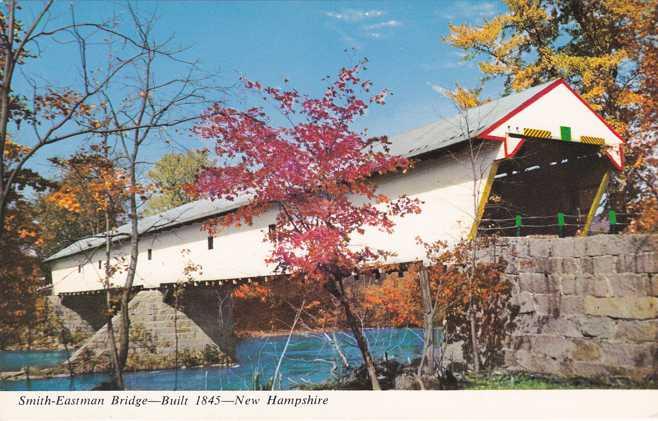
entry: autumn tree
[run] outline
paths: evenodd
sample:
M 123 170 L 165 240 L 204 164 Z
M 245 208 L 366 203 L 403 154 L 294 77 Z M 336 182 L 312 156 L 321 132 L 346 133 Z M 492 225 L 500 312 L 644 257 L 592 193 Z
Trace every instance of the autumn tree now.
M 208 77 L 202 74 L 195 61 L 187 61 L 183 55 L 184 50 L 171 45 L 172 39 L 159 40 L 155 33 L 158 18 L 152 14 L 143 14 L 129 3 L 126 12 L 132 29 L 129 35 L 119 35 L 119 40 L 125 41 L 122 55 L 135 51 L 136 58 L 125 65 L 133 75 L 131 79 L 108 84 L 101 90 L 103 118 L 98 120 L 103 133 L 117 146 L 116 162 L 124 169 L 126 176 L 126 214 L 129 226 L 128 239 L 128 254 L 124 281 L 120 288 L 120 327 L 118 345 L 118 372 L 122 371 L 127 361 L 130 337 L 130 322 L 128 306 L 137 270 L 140 237 L 147 232 L 140 231 L 140 208 L 147 199 L 147 189 L 140 177 L 140 172 L 145 162 L 143 157 L 144 149 L 150 142 L 158 141 L 163 142 L 171 137 L 167 130 L 183 126 L 200 118 L 202 113 L 212 102 L 206 98 L 225 92 L 221 87 L 213 86 Z M 118 375 L 113 386 L 123 388 Z M 169 76 L 163 76 L 162 66 L 172 66 L 166 70 Z
M 29 337 L 37 317 L 36 310 L 36 303 L 39 290 L 46 285 L 38 257 L 44 241 L 40 231 L 34 223 L 37 214 L 34 206 L 27 196 L 28 191 L 39 193 L 51 187 L 51 183 L 32 170 L 23 169 L 16 173 L 16 181 L 8 192 L 7 199 L 11 205 L 6 213 L 4 229 L 7 234 L 6 238 L 0 238 L 0 280 L 2 284 L 0 291 L 0 347 L 29 343 Z M 8 139 L 5 144 L 5 162 L 11 165 L 20 160 L 30 150 Z
M 433 311 L 432 315 L 443 329 L 443 345 L 463 341 L 465 357 L 474 367 L 476 363 L 484 369 L 492 369 L 500 365 L 505 342 L 513 327 L 518 308 L 511 303 L 512 284 L 503 275 L 506 262 L 495 251 L 496 247 L 501 248 L 502 244 L 495 238 L 483 237 L 468 241 L 461 241 L 451 246 L 442 241 L 427 243 L 421 242 L 425 248 L 427 265 L 424 269 Z M 435 356 L 439 363 L 437 369 L 443 370 L 448 364 L 442 352 Z M 473 260 L 473 249 L 475 245 L 480 250 L 489 250 L 486 255 L 480 252 L 477 260 Z M 478 342 L 472 342 L 472 330 L 474 326 Z
M 35 17 L 28 21 L 21 20 L 19 13 L 27 14 L 16 0 L 10 0 L 0 5 L 0 239 L 4 238 L 7 213 L 11 206 L 11 195 L 32 160 L 42 149 L 60 142 L 94 134 L 99 135 L 115 132 L 116 128 L 109 130 L 93 117 L 102 98 L 101 92 L 114 79 L 121 75 L 129 64 L 147 53 L 142 49 L 133 50 L 134 54 L 112 59 L 110 65 L 97 68 L 90 67 L 92 51 L 97 52 L 103 38 L 111 35 L 118 43 L 130 43 L 113 22 L 81 22 L 76 19 L 73 6 L 71 10 L 71 22 L 56 26 L 48 16 L 53 6 L 54 0 L 28 3 L 30 8 L 35 7 Z M 78 66 L 80 77 L 76 84 L 62 87 L 52 81 L 31 73 L 25 64 L 29 62 L 36 63 L 41 59 L 39 52 L 47 48 L 61 48 L 64 44 L 78 49 L 80 59 Z M 17 160 L 12 158 L 14 145 L 18 145 L 23 152 Z M 17 78 L 21 78 L 28 89 L 17 91 Z M 129 130 L 135 126 L 131 125 L 117 130 Z M 42 63 L 42 69 L 48 66 Z
M 450 34 L 445 38 L 448 43 L 466 52 L 468 59 L 477 61 L 484 80 L 503 78 L 507 92 L 518 91 L 555 78 L 563 78 L 578 89 L 586 100 L 630 142 L 626 151 L 626 168 L 610 192 L 611 205 L 619 209 L 628 204 L 639 206 L 647 215 L 656 215 L 657 192 L 652 174 L 656 174 L 656 77 L 656 56 L 655 29 L 658 24 L 658 13 L 654 2 L 641 0 L 618 1 L 614 0 L 532 0 L 506 0 L 507 11 L 477 26 L 465 24 L 450 25 Z M 634 226 L 655 229 L 655 223 L 638 222 Z M 632 205 L 629 210 L 636 212 Z
M 223 165 L 206 169 L 198 179 L 197 190 L 208 198 L 233 200 L 239 196 L 249 196 L 251 202 L 218 222 L 224 225 L 247 223 L 270 208 L 276 211 L 275 229 L 269 235 L 273 248 L 269 261 L 278 272 L 299 277 L 305 281 L 321 283 L 340 302 L 347 322 L 356 340 L 369 374 L 373 389 L 380 389 L 375 366 L 360 324 L 352 310 L 346 279 L 362 265 L 369 264 L 388 255 L 385 251 L 354 245 L 351 240 L 369 228 L 391 232 L 394 226 L 393 217 L 419 211 L 417 203 L 405 197 L 391 199 L 377 193 L 374 176 L 407 169 L 410 164 L 406 158 L 388 155 L 386 137 L 370 138 L 365 132 L 353 129 L 354 121 L 366 112 L 371 104 L 384 102 L 386 91 L 370 96 L 371 82 L 359 77 L 366 64 L 364 60 L 352 67 L 342 69 L 336 79 L 330 81 L 322 96 L 316 98 L 302 94 L 295 89 L 266 87 L 257 82 L 244 80 L 245 87 L 269 101 L 281 114 L 284 125 L 277 125 L 262 105 L 240 110 L 216 104 L 206 112 L 203 122 L 194 129 L 201 137 L 214 141 L 214 150 Z
M 482 103 L 479 97 L 483 86 L 473 89 L 468 89 L 458 84 L 453 89 L 444 89 L 442 93 L 450 100 L 457 112 L 456 129 L 459 133 L 461 138 L 465 139 L 463 153 L 451 156 L 464 166 L 470 173 L 471 205 L 469 210 L 473 217 L 473 226 L 478 226 L 482 211 L 479 207 L 483 194 L 488 194 L 483 185 L 486 175 L 490 170 L 491 163 L 487 160 L 483 162 L 481 158 L 487 142 L 475 138 L 474 134 L 481 125 L 479 113 L 474 113 L 470 110 Z M 462 240 L 461 248 L 467 249 L 469 259 L 467 267 L 462 280 L 465 284 L 462 290 L 465 296 L 457 298 L 465 300 L 466 317 L 469 334 L 468 342 L 472 357 L 473 370 L 478 373 L 480 369 L 480 337 L 478 333 L 477 306 L 476 308 L 478 279 L 480 275 L 478 265 L 482 240 L 477 230 L 470 232 L 468 238 Z M 425 336 L 424 351 L 419 370 L 419 377 L 423 363 L 427 360 L 429 370 L 433 370 L 433 337 L 429 337 L 433 330 L 434 318 L 437 311 L 437 300 L 431 296 L 430 279 L 426 269 L 422 267 L 419 276 L 424 317 L 423 322 Z
M 196 178 L 202 169 L 210 165 L 207 152 L 203 151 L 188 151 L 184 153 L 167 153 L 158 160 L 148 172 L 149 181 L 153 184 L 156 191 L 147 202 L 144 215 L 152 215 L 179 206 L 194 200 L 189 187 L 195 182 Z
M 386 276 L 382 279 L 371 282 L 360 288 L 360 301 L 357 308 L 366 314 L 364 318 L 368 326 L 409 327 L 418 327 L 423 326 L 421 296 L 418 279 L 419 273 L 417 266 L 413 264 L 401 277 L 395 276 Z
M 112 230 L 117 220 L 123 213 L 123 205 L 127 197 L 128 180 L 124 170 L 117 167 L 111 156 L 108 144 L 105 139 L 98 144 L 91 145 L 88 150 L 83 149 L 67 159 L 52 159 L 53 163 L 61 169 L 65 176 L 56 189 L 42 200 L 45 205 L 60 209 L 65 221 L 72 221 L 88 236 L 96 236 L 105 240 L 105 254 L 103 286 L 105 290 L 106 300 L 105 316 L 114 378 L 117 384 L 123 385 L 121 368 L 118 362 L 118 350 L 112 318 L 114 314 L 111 279 L 118 267 L 112 260 L 112 244 L 117 239 Z M 52 232 L 54 228 L 48 225 L 47 230 Z M 51 221 L 47 220 L 43 222 L 49 225 Z
M 25 285 L 36 285 L 43 276 L 38 270 L 22 269 L 14 262 L 35 260 L 39 244 L 26 245 L 24 240 L 44 241 L 37 237 L 34 228 L 24 228 L 35 221 L 29 217 L 35 214 L 25 211 L 28 200 L 25 191 L 40 185 L 39 176 L 30 167 L 30 163 L 44 148 L 69 140 L 92 136 L 102 137 L 144 128 L 134 121 L 112 128 L 96 115 L 102 108 L 110 82 L 121 77 L 130 80 L 135 74 L 127 74 L 126 70 L 153 51 L 125 35 L 115 22 L 83 22 L 76 18 L 75 7 L 71 5 L 70 22 L 61 24 L 49 17 L 55 1 L 31 2 L 22 7 L 17 0 L 10 0 L 0 4 L 0 247 L 2 254 L 0 283 L 2 292 L 21 291 Z M 34 74 L 31 69 L 47 69 L 47 63 L 31 67 L 25 64 L 36 65 L 42 60 L 41 51 L 54 48 L 72 48 L 77 50 L 79 60 L 75 80 L 68 83 Z M 121 57 L 111 56 L 98 67 L 92 67 L 97 53 L 106 46 L 107 38 L 122 51 Z M 3 316 L 8 324 L 19 324 L 22 320 Z M 156 122 L 151 122 L 150 128 L 165 127 Z M 32 294 L 16 298 L 28 302 Z
M 55 158 L 49 159 L 61 176 L 54 183 L 56 187 L 46 194 L 40 196 L 37 203 L 37 219 L 44 242 L 41 252 L 43 256 L 48 256 L 82 238 L 93 236 L 103 236 L 106 231 L 106 212 L 108 215 L 110 228 L 117 226 L 124 216 L 125 185 L 126 175 L 113 161 L 107 144 L 100 143 L 82 149 L 67 159 Z

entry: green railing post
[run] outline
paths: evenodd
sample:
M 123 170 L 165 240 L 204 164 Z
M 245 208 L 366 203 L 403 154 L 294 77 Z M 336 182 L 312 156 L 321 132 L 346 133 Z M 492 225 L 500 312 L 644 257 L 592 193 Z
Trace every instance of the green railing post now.
M 617 222 L 617 216 L 615 211 L 611 209 L 608 213 L 609 220 L 609 224 L 610 228 L 609 227 L 609 232 L 614 234 L 617 233 L 617 227 L 618 229 Z
M 520 214 L 517 214 L 515 217 L 515 235 L 516 237 L 520 237 L 521 236 L 522 218 Z
M 558 233 L 559 237 L 564 237 L 565 221 L 565 216 L 563 212 L 559 212 L 557 213 L 557 217 Z

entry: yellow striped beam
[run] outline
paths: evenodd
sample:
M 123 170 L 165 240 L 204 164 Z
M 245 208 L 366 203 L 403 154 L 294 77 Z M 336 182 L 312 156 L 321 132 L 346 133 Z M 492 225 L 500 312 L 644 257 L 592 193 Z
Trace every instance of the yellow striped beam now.
M 580 138 L 580 142 L 583 143 L 593 145 L 602 145 L 606 142 L 603 138 L 590 136 L 581 136 Z
M 529 137 L 536 138 L 551 139 L 552 135 L 550 131 L 538 129 L 524 128 L 523 131 L 523 135 Z

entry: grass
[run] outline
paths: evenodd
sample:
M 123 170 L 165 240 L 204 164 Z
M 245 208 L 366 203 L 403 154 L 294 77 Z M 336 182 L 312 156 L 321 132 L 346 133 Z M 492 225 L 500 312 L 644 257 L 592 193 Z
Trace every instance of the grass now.
M 538 390 L 561 389 L 632 389 L 643 388 L 654 389 L 658 386 L 654 383 L 638 385 L 634 384 L 632 385 L 626 382 L 608 384 L 604 384 L 585 379 L 560 379 L 527 374 L 500 374 L 502 375 L 478 376 L 467 376 L 464 389 L 469 390 Z
M 550 389 L 571 389 L 588 387 L 583 385 L 570 384 L 570 382 L 562 381 L 551 379 L 538 378 L 526 375 L 499 375 L 482 377 L 468 376 L 465 390 L 528 390 L 537 389 L 541 390 Z

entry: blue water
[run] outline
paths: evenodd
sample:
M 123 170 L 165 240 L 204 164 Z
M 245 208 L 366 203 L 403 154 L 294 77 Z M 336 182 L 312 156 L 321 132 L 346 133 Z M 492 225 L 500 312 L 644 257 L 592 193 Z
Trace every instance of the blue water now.
M 40 367 L 50 367 L 58 364 L 64 361 L 67 357 L 67 353 L 64 351 L 50 351 L 46 352 L 38 351 L 0 351 L 0 371 L 17 371 L 27 366 Z
M 262 385 L 272 378 L 279 358 L 287 340 L 286 335 L 272 337 L 244 339 L 237 345 L 237 366 L 226 368 L 202 368 L 126 373 L 125 378 L 127 388 L 133 390 L 253 390 L 258 382 Z M 333 345 L 321 334 L 293 335 L 280 369 L 280 377 L 277 381 L 277 389 L 290 389 L 305 383 L 321 383 L 342 372 L 342 363 Z M 366 335 L 371 351 L 375 358 L 382 358 L 386 355 L 390 359 L 407 362 L 419 356 L 422 348 L 422 332 L 415 329 L 367 329 Z M 32 380 L 6 381 L 0 382 L 0 390 L 89 390 L 109 377 L 103 374 L 93 374 L 80 376 Z M 346 333 L 338 332 L 336 336 L 342 351 L 352 366 L 358 366 L 363 363 L 354 338 Z M 49 355 L 44 357 L 52 365 L 64 359 L 60 353 L 59 357 Z M 7 370 L 3 358 L 0 362 L 0 370 Z M 31 364 L 42 362 L 32 359 Z

